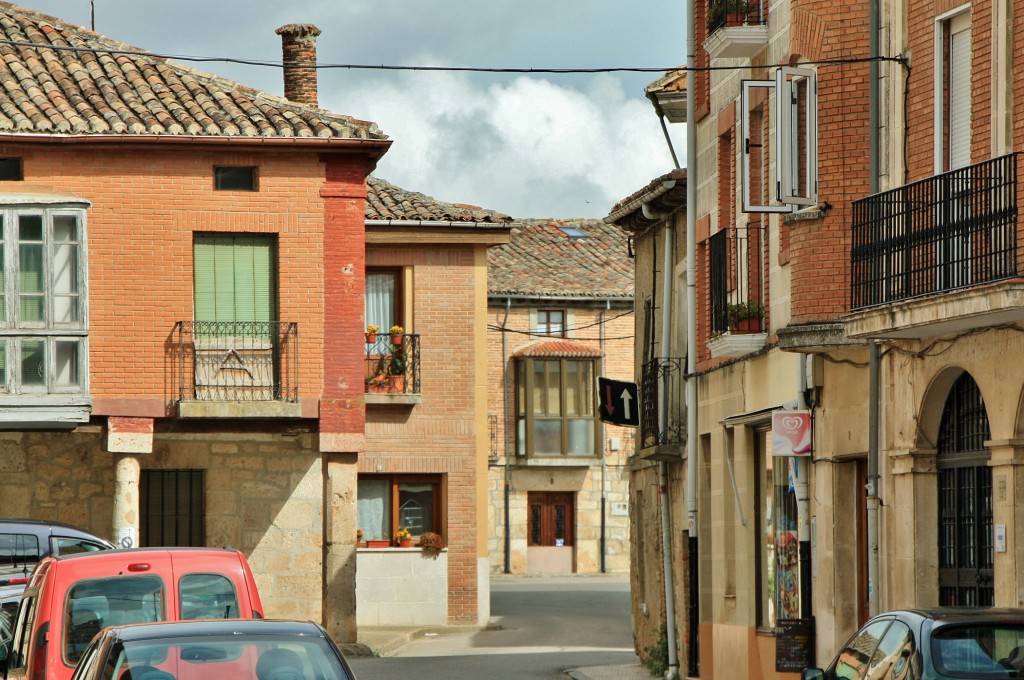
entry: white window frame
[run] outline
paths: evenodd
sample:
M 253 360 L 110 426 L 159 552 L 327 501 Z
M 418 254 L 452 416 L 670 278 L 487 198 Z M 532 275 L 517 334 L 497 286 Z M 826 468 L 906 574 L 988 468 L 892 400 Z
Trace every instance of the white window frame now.
M 817 95 L 816 70 L 793 67 L 780 67 L 776 72 L 774 80 L 745 80 L 741 82 L 741 166 L 742 208 L 744 212 L 787 212 L 818 203 L 817 130 Z M 750 142 L 751 136 L 750 103 L 755 88 L 766 88 L 769 97 L 775 95 L 775 119 L 770 127 L 775 139 L 775 203 L 767 205 L 753 204 L 750 182 Z M 805 163 L 801 166 L 800 141 L 805 145 Z M 805 84 L 801 100 L 799 84 Z M 804 128 L 803 138 L 799 135 L 802 124 Z
M 5 378 L 0 385 L 0 395 L 87 395 L 89 391 L 88 378 L 88 291 L 86 210 L 59 204 L 51 206 L 12 205 L 0 206 L 0 228 L 3 237 L 4 291 L 4 313 L 0 319 L 0 345 L 3 349 L 3 366 Z M 20 250 L 19 217 L 29 215 L 41 215 L 43 224 L 44 321 L 21 321 L 20 316 Z M 78 321 L 55 321 L 55 300 L 58 296 L 55 287 L 57 273 L 53 267 L 58 247 L 54 239 L 54 219 L 57 215 L 76 219 L 77 231 L 73 244 L 77 261 L 75 282 L 78 311 Z M 45 355 L 45 381 L 38 385 L 26 385 L 22 375 L 21 354 L 22 343 L 42 341 Z M 61 343 L 78 344 L 76 362 L 77 380 L 76 384 L 60 384 L 57 373 L 57 346 Z
M 946 120 L 948 109 L 951 104 L 946 95 L 946 85 L 949 74 L 945 72 L 949 69 L 945 47 L 947 41 L 952 35 L 968 30 L 969 47 L 973 30 L 970 5 L 963 5 L 936 18 L 934 43 L 935 47 L 934 112 L 934 170 L 937 174 L 970 164 L 971 126 L 968 119 L 966 131 L 966 142 L 968 158 L 966 163 L 946 162 L 951 153 L 946 143 L 946 136 L 949 131 Z M 970 115 L 971 89 L 971 76 L 969 75 L 964 84 L 967 89 L 966 104 Z M 966 67 L 970 70 L 971 64 L 969 54 Z
M 817 153 L 817 102 L 816 72 L 812 69 L 782 67 L 776 72 L 777 148 L 777 197 L 780 202 L 792 205 L 815 205 L 818 200 Z M 802 121 L 805 125 L 806 164 L 801 177 L 799 128 Z M 800 101 L 797 84 L 805 82 L 804 101 Z M 801 187 L 806 188 L 806 193 L 801 193 Z
M 751 184 L 750 152 L 751 146 L 751 136 L 750 103 L 754 95 L 754 90 L 761 89 L 766 90 L 765 96 L 766 100 L 773 94 L 776 87 L 776 80 L 742 80 L 741 85 L 741 189 L 742 211 L 748 213 L 785 213 L 792 212 L 794 208 L 790 205 L 754 204 L 753 199 L 753 188 Z M 762 159 L 768 147 L 768 140 L 762 140 Z

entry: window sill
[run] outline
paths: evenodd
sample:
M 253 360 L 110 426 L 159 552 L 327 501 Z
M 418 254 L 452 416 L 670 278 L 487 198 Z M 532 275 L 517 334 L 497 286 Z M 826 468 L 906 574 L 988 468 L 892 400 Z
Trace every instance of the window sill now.
M 192 400 L 180 400 L 178 404 L 178 414 L 180 418 L 300 418 L 302 414 L 301 404 L 297 402 L 274 401 Z
M 73 427 L 89 421 L 92 407 L 92 398 L 87 395 L 64 395 L 23 393 L 25 394 L 0 396 L 0 425 L 8 427 L 15 425 L 29 427 L 33 425 L 51 427 Z
M 517 456 L 514 463 L 518 466 L 535 467 L 589 467 L 600 461 L 600 457 L 597 454 L 588 456 L 541 457 L 535 456 Z
M 375 393 L 365 393 L 365 404 L 401 406 L 407 405 L 412 406 L 420 404 L 422 400 L 422 396 L 418 394 L 397 394 Z

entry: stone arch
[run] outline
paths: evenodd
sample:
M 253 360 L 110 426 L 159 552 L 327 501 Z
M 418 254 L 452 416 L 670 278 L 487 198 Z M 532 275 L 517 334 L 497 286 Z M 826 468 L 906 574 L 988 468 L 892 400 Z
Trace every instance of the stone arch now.
M 956 366 L 948 366 L 937 373 L 932 379 L 927 388 L 918 410 L 918 424 L 915 439 L 915 447 L 919 449 L 936 449 L 942 417 L 946 402 L 953 385 L 966 370 Z

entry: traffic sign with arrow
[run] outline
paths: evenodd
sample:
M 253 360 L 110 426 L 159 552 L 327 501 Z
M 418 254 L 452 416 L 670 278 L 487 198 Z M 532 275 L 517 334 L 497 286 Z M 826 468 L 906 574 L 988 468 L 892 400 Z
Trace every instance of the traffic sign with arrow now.
M 616 425 L 636 427 L 639 425 L 639 405 L 637 383 L 621 381 L 598 377 L 599 403 L 599 415 L 601 421 Z

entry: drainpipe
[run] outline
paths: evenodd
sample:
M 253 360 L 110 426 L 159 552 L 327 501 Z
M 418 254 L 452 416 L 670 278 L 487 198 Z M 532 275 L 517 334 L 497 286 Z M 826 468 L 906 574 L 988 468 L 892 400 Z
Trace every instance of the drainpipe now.
M 511 528 L 510 513 L 510 456 L 515 455 L 509 443 L 511 439 L 508 429 L 509 417 L 509 385 L 507 347 L 507 331 L 506 326 L 512 300 L 507 298 L 504 318 L 501 325 L 503 389 L 504 437 L 505 458 L 504 479 L 504 573 L 511 574 L 511 541 L 510 532 Z
M 873 339 L 869 343 L 869 403 L 867 505 L 866 512 L 867 516 L 869 613 L 873 616 L 879 612 L 878 591 L 879 556 L 878 536 L 879 532 L 878 519 L 879 500 L 878 491 L 878 440 L 880 409 L 879 370 L 879 353 L 877 343 Z M 880 27 L 880 0 L 870 0 L 869 8 L 869 103 L 869 190 L 872 195 L 879 191 L 880 145 L 879 120 L 880 116 L 879 65 L 877 59 L 879 52 L 878 36 Z
M 794 462 L 796 469 L 794 489 L 797 504 L 800 588 L 800 616 L 808 619 L 812 613 L 811 558 L 810 516 L 808 484 L 810 459 L 795 457 Z M 805 397 L 807 387 L 806 365 L 808 357 L 802 354 L 797 354 L 797 410 L 808 409 Z M 813 452 L 813 426 L 811 446 Z
M 666 619 L 666 633 L 668 649 L 668 668 L 665 675 L 667 680 L 675 680 L 678 676 L 678 658 L 676 636 L 675 609 L 675 599 L 672 566 L 672 538 L 670 526 L 670 504 L 667 469 L 668 463 L 662 460 L 659 464 L 659 494 L 661 514 L 661 536 Z M 670 354 L 672 323 L 672 278 L 671 274 L 674 270 L 674 231 L 673 218 L 670 216 L 665 219 L 665 240 L 662 270 L 662 322 L 659 348 L 666 359 Z M 659 403 L 659 431 L 666 432 L 668 423 L 668 411 L 667 390 L 669 385 L 666 379 L 658 389 Z
M 601 449 L 601 474 L 600 478 L 601 492 L 600 549 L 600 567 L 601 573 L 606 573 L 607 569 L 606 561 L 607 543 L 607 538 L 606 534 L 607 528 L 606 516 L 607 506 L 606 479 L 606 462 L 607 446 L 605 425 L 603 421 L 599 421 Z M 605 357 L 605 323 L 606 315 L 610 308 L 610 301 L 606 301 L 606 308 L 599 313 L 599 345 L 601 356 Z
M 695 0 L 686 0 L 688 20 L 686 24 L 686 51 L 688 79 L 686 97 L 687 123 L 687 148 L 686 152 L 687 184 L 686 227 L 687 321 L 687 359 L 686 392 L 687 426 L 687 470 L 688 564 L 690 570 L 688 652 L 688 675 L 696 678 L 699 674 L 699 560 L 696 486 L 697 470 L 697 401 L 696 360 L 697 335 L 696 326 L 697 295 L 696 290 L 696 216 L 697 148 L 695 83 L 693 77 L 696 72 L 695 21 Z

